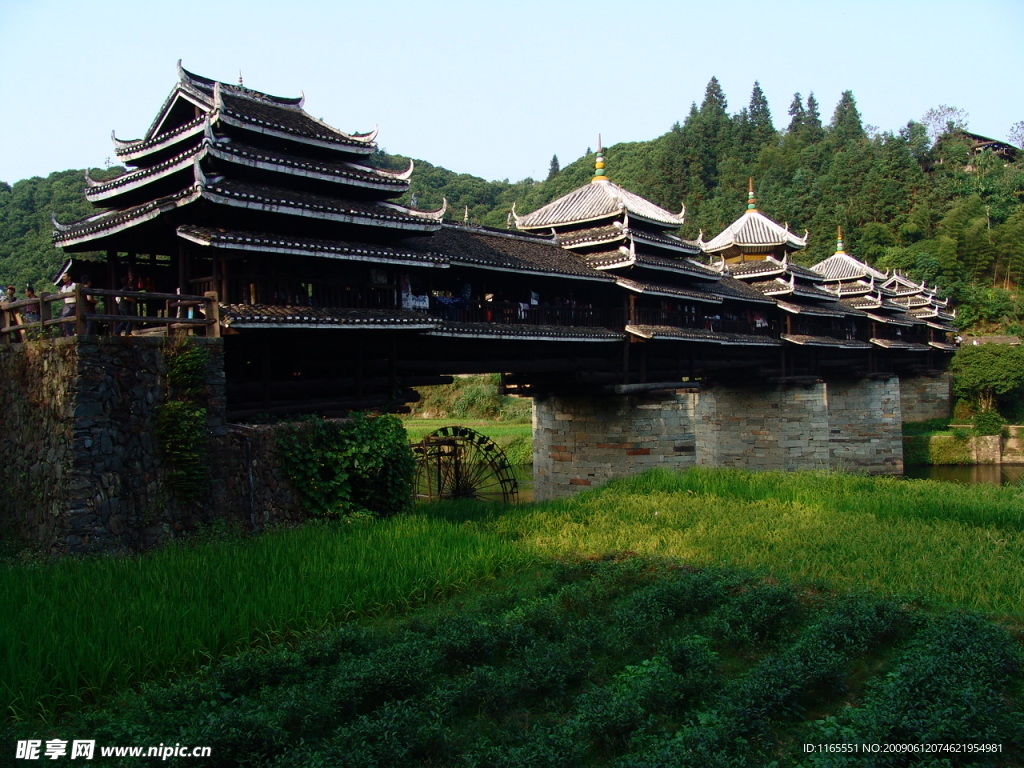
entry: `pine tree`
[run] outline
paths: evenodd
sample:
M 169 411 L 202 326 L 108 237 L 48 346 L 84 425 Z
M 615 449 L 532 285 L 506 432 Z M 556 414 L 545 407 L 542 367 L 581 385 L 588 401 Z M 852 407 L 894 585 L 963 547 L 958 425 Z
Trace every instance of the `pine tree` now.
M 560 171 L 560 166 L 557 154 L 552 157 L 549 169 L 547 180 L 550 180 L 556 176 Z

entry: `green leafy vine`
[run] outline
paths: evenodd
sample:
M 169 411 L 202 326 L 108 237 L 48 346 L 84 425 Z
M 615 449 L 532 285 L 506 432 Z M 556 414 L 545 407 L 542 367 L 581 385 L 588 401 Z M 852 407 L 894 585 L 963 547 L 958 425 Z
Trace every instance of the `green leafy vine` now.
M 278 453 L 282 467 L 300 496 L 307 513 L 312 516 L 326 518 L 355 517 L 382 517 L 410 510 L 412 502 L 412 479 L 415 463 L 403 425 L 396 417 L 361 414 L 356 413 L 343 421 L 330 421 L 317 417 L 301 419 L 283 427 L 278 437 Z
M 182 501 L 191 502 L 199 500 L 209 491 L 210 477 L 208 466 L 209 444 L 207 429 L 207 409 L 205 405 L 206 376 L 210 355 L 206 348 L 186 342 L 167 348 L 167 400 L 156 409 L 156 435 L 160 448 L 168 466 L 166 476 L 172 492 Z

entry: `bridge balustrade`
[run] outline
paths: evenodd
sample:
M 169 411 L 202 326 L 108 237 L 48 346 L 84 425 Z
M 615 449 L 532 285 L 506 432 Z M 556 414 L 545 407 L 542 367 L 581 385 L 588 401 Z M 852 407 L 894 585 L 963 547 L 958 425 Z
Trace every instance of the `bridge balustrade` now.
M 52 304 L 63 307 L 67 296 L 62 294 L 45 294 L 36 298 L 0 304 L 0 342 L 21 342 L 49 338 L 55 335 L 114 335 L 121 329 L 134 333 L 204 330 L 208 336 L 220 336 L 219 307 L 216 294 L 212 292 L 199 296 L 166 293 L 85 288 L 78 286 L 75 295 L 75 313 L 62 318 L 60 309 L 53 311 Z M 125 299 L 132 311 L 120 312 L 117 298 Z

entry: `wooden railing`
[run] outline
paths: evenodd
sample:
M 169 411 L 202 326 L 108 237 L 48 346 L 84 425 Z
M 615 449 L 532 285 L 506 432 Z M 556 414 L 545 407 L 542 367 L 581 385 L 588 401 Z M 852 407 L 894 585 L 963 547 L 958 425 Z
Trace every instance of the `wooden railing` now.
M 205 336 L 220 337 L 219 306 L 217 294 L 213 291 L 200 296 L 165 293 L 86 288 L 78 286 L 73 297 L 66 294 L 52 294 L 0 304 L 0 343 L 18 342 L 51 337 L 56 327 L 58 335 L 89 335 L 98 333 L 101 325 L 105 325 L 103 335 L 112 335 L 122 327 L 132 334 L 165 333 L 205 328 Z M 75 312 L 64 317 L 59 309 L 55 316 L 51 305 L 57 304 L 62 310 L 68 298 L 73 298 Z M 133 313 L 120 313 L 114 300 L 119 298 L 132 304 Z M 73 325 L 75 331 L 63 330 Z

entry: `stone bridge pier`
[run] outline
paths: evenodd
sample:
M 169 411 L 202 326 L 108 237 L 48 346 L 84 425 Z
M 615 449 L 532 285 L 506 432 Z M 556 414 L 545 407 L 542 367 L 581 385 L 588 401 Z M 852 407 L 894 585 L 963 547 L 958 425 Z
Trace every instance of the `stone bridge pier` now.
M 536 397 L 533 416 L 535 497 L 540 500 L 564 496 L 654 467 L 684 469 L 693 466 L 714 466 L 787 471 L 829 468 L 878 474 L 902 474 L 903 466 L 900 379 L 893 378 L 823 381 L 810 384 L 767 387 L 714 386 L 700 391 L 674 390 L 642 395 Z

